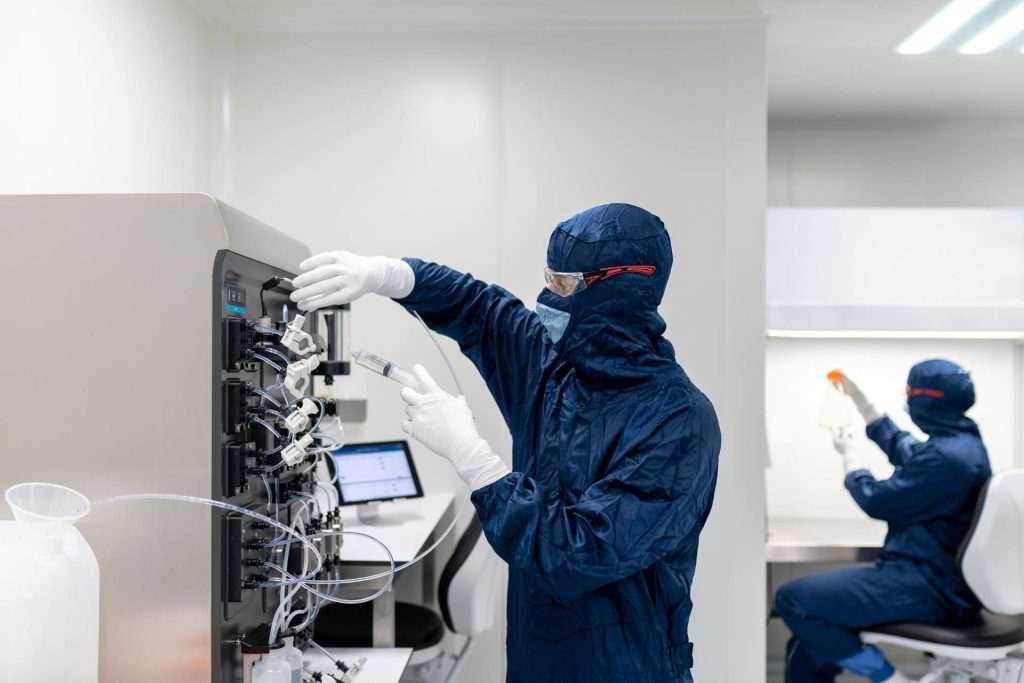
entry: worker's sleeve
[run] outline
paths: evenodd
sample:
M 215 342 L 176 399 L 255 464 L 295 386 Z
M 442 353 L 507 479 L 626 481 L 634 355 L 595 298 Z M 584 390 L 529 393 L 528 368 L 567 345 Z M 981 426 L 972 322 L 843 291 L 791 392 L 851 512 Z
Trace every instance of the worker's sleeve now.
M 537 316 L 505 289 L 476 279 L 471 276 L 437 264 L 406 258 L 415 275 L 415 287 L 408 296 L 397 301 L 409 311 L 418 313 L 430 328 L 455 340 L 464 354 L 473 361 L 485 380 L 507 424 L 515 435 L 522 423 L 525 398 L 534 392 L 544 348 L 548 342 L 544 329 Z
M 866 430 L 867 436 L 879 446 L 894 466 L 898 467 L 909 460 L 913 448 L 923 443 L 907 432 L 899 429 L 887 414 L 869 425 Z
M 559 489 L 517 472 L 475 492 L 472 498 L 490 545 L 509 565 L 529 573 L 547 592 L 561 599 L 574 598 L 645 569 L 669 553 L 679 549 L 696 526 L 704 522 L 713 492 L 720 435 L 714 417 L 693 419 L 685 408 L 647 424 L 643 435 L 619 443 L 607 472 L 570 504 Z
M 855 470 L 846 476 L 845 485 L 857 503 L 870 517 L 899 525 L 915 524 L 950 513 L 960 505 L 973 479 L 967 479 L 951 469 L 938 454 L 930 454 L 927 449 L 918 452 L 910 463 L 897 467 L 890 478 L 879 481 L 866 469 Z

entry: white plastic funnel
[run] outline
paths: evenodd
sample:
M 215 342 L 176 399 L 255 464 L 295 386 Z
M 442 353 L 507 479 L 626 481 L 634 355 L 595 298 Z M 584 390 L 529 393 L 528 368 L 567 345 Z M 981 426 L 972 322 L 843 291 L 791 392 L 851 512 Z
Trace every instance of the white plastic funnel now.
M 68 487 L 47 483 L 21 483 L 8 488 L 5 494 L 5 499 L 12 511 L 16 520 L 20 523 L 32 524 L 37 532 L 48 533 L 65 525 L 73 525 L 90 510 L 90 500 L 82 494 Z

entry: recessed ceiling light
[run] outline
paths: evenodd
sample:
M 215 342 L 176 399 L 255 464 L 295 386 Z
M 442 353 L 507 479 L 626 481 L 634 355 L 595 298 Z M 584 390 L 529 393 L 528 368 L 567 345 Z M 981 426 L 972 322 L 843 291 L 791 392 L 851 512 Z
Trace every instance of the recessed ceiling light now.
M 996 0 L 953 0 L 898 46 L 895 50 L 902 54 L 920 54 L 932 50 Z
M 990 52 L 1004 45 L 1024 30 L 1024 0 L 1001 16 L 983 31 L 963 45 L 958 51 L 963 54 L 982 54 Z

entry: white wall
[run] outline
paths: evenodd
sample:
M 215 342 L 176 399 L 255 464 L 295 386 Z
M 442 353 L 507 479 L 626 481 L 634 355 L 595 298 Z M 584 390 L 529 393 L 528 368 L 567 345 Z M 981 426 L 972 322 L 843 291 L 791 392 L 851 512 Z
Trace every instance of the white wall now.
M 817 122 L 773 121 L 768 130 L 768 194 L 770 206 L 791 206 L 1024 207 L 1024 125 L 984 121 L 952 123 Z
M 771 240 L 768 271 L 777 275 L 769 289 L 769 304 L 802 302 L 887 305 L 964 306 L 999 303 L 1020 293 L 1018 283 L 1007 281 L 997 294 L 992 287 L 997 278 L 1016 278 L 1021 274 L 1009 262 L 992 274 L 987 269 L 1020 244 L 1019 228 L 996 226 L 1003 216 L 1014 222 L 1014 213 L 958 211 L 930 217 L 929 211 L 908 211 L 906 229 L 891 222 L 893 212 L 871 210 L 875 207 L 1020 207 L 1024 200 L 1024 126 L 986 122 L 976 123 L 773 121 L 768 132 L 768 193 L 771 206 L 816 207 L 858 207 L 805 216 L 844 216 L 843 220 L 820 226 L 822 237 L 830 230 L 841 231 L 830 250 L 826 240 L 800 241 L 801 252 L 787 239 Z M 889 397 L 875 395 L 906 426 L 900 389 L 911 364 L 931 356 L 946 356 L 970 368 L 978 381 L 979 403 L 975 410 L 995 468 L 1011 466 L 1020 447 L 1021 385 L 1019 344 L 1008 341 L 880 340 L 813 340 L 771 339 L 767 347 L 767 409 L 772 467 L 768 475 L 769 515 L 849 517 L 860 515 L 842 488 L 827 433 L 814 425 L 824 387 L 823 374 L 833 366 L 859 366 L 858 372 Z M 910 280 L 913 263 L 940 264 L 958 277 Z M 867 440 L 860 447 L 880 476 L 891 470 Z M 972 238 L 969 227 L 977 223 L 985 237 Z M 966 256 L 959 260 L 950 244 L 960 245 Z M 935 235 L 929 240 L 927 224 L 934 218 Z M 985 256 L 998 243 L 1004 251 Z M 879 217 L 885 218 L 888 234 L 880 228 Z M 833 258 L 837 266 L 822 269 Z
M 970 370 L 977 387 L 978 402 L 968 414 L 979 423 L 994 471 L 1014 467 L 1018 353 L 1014 341 L 998 340 L 793 339 L 769 338 L 766 351 L 766 398 L 768 432 L 772 464 L 767 476 L 768 508 L 770 516 L 812 518 L 863 519 L 863 514 L 843 487 L 842 461 L 833 449 L 830 432 L 816 424 L 827 383 L 824 375 L 835 366 L 844 369 L 861 387 L 879 409 L 887 413 L 902 427 L 923 438 L 904 411 L 906 376 L 911 366 L 922 359 L 939 357 L 951 359 Z M 856 448 L 877 478 L 887 477 L 893 471 L 883 453 L 864 436 L 863 421 L 850 404 L 854 421 L 851 428 L 857 436 Z
M 48 0 L 44 2 L 0 0 L 0 194 L 207 191 L 210 159 L 208 151 L 211 29 L 186 0 Z
M 763 226 L 764 146 L 763 44 L 761 28 L 731 29 L 705 27 L 701 30 L 291 33 L 242 33 L 234 37 L 227 135 L 231 158 L 221 183 L 226 201 L 307 241 L 313 249 L 343 248 L 370 254 L 413 255 L 438 260 L 503 284 L 531 304 L 541 287 L 547 237 L 556 222 L 587 206 L 612 201 L 631 201 L 660 214 L 673 234 L 677 268 L 663 309 L 682 364 L 717 405 L 725 437 L 716 505 L 703 539 L 694 592 L 696 606 L 691 632 L 696 645 L 697 676 L 709 680 L 747 683 L 763 679 L 763 391 Z M 414 320 L 386 301 L 367 300 L 353 306 L 354 342 L 405 364 L 423 360 L 443 378 L 442 364 Z M 369 422 L 350 428 L 350 440 L 400 436 L 401 403 L 393 385 L 362 377 L 370 398 Z M 510 452 L 509 438 L 498 413 L 469 363 L 460 358 L 456 363 L 482 431 L 500 453 Z M 455 478 L 437 458 L 417 447 L 415 454 L 427 488 L 460 490 Z M 464 680 L 495 681 L 501 678 L 499 639 L 493 636 Z

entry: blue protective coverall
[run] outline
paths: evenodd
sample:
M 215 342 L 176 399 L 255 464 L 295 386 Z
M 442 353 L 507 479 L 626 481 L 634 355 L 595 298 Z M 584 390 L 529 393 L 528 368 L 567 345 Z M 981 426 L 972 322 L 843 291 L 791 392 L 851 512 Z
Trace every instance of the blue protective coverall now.
M 553 344 L 538 316 L 506 290 L 436 264 L 408 258 L 417 278 L 413 292 L 399 303 L 420 314 L 430 327 L 456 340 L 482 374 L 513 436 L 513 473 L 474 493 L 472 499 L 490 544 L 509 565 L 507 625 L 508 681 L 528 683 L 587 681 L 643 681 L 647 683 L 691 681 L 692 649 L 687 628 L 692 606 L 690 596 L 700 532 L 710 511 L 717 473 L 721 434 L 713 406 L 676 363 L 673 346 L 662 336 L 667 326 L 657 312 L 673 264 L 669 237 L 660 219 L 636 206 L 613 204 L 587 210 L 558 225 L 549 242 L 548 265 L 559 272 L 578 272 L 619 265 L 655 265 L 652 276 L 624 272 L 564 299 L 545 290 L 537 300 L 570 315 L 564 334 Z
M 991 474 L 987 453 L 975 422 L 963 414 L 975 401 L 973 381 L 961 367 L 946 360 L 928 360 L 913 366 L 908 379 L 908 409 L 913 422 L 930 437 L 924 443 L 898 428 L 887 415 L 867 426 L 867 435 L 884 451 L 895 468 L 891 478 L 879 482 L 865 468 L 848 473 L 844 485 L 867 515 L 888 522 L 889 528 L 881 557 L 873 567 L 851 569 L 804 577 L 783 586 L 776 595 L 776 611 L 793 633 L 788 649 L 786 683 L 830 682 L 843 668 L 880 681 L 893 671 L 876 650 L 863 648 L 857 633 L 875 625 L 894 622 L 953 623 L 975 616 L 980 605 L 960 576 L 955 557 L 973 519 L 978 495 Z

